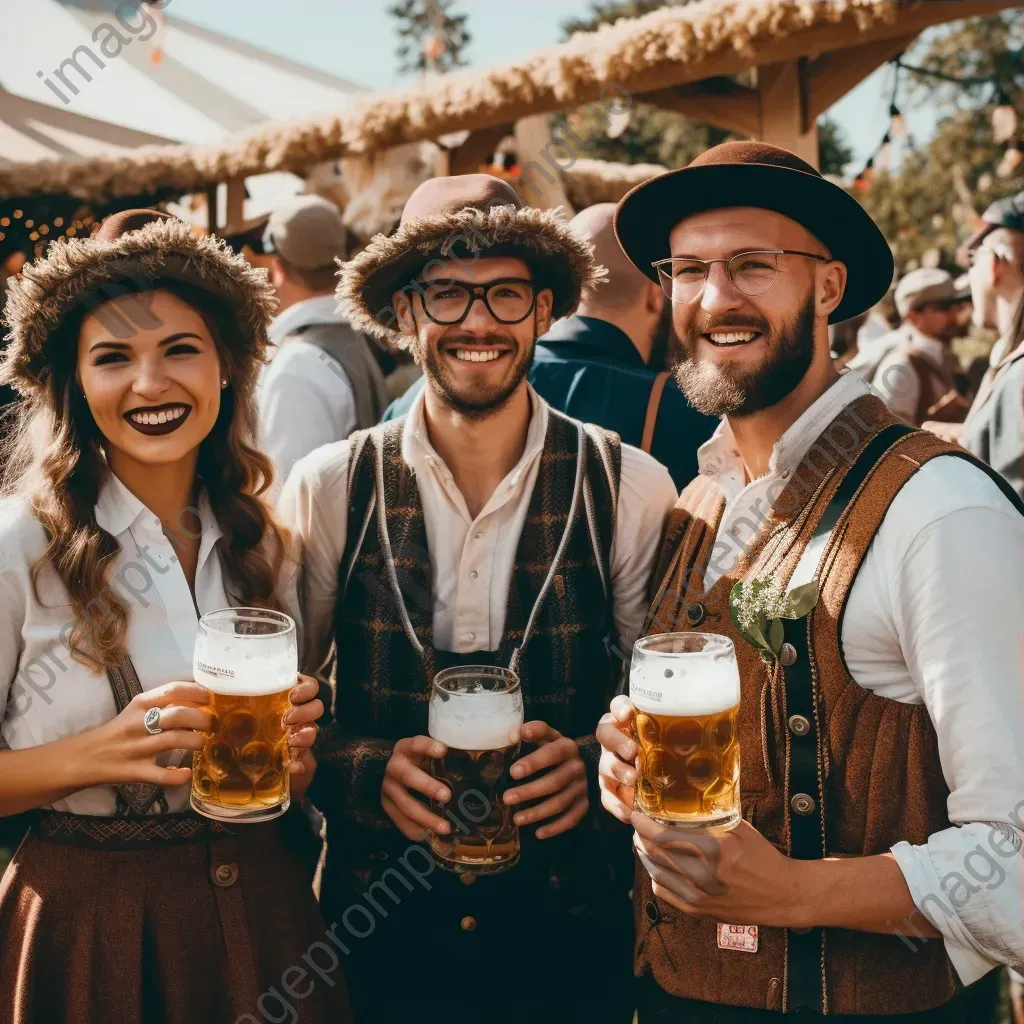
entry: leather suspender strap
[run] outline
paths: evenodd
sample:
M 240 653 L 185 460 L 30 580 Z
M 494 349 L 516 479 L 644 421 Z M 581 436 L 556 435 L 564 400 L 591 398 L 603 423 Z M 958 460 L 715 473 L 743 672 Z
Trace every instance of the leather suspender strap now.
M 142 783 L 126 783 L 117 786 L 117 816 L 149 814 L 155 807 L 158 813 L 167 813 L 169 806 L 163 788 L 152 784 Z M 118 666 L 108 666 L 107 673 L 110 686 L 113 693 L 118 714 L 126 708 L 134 697 L 143 692 L 140 680 L 130 656 L 125 653 Z
M 790 855 L 797 859 L 822 859 L 825 854 L 824 790 L 819 774 L 821 740 L 817 729 L 815 688 L 811 670 L 808 618 L 804 620 L 784 620 L 785 639 L 796 651 L 796 660 L 783 670 L 786 698 L 787 731 L 790 751 L 788 788 L 791 846 Z M 810 578 L 801 570 L 808 561 L 816 570 L 832 532 L 841 515 L 879 460 L 895 442 L 913 431 L 908 425 L 894 424 L 880 431 L 865 447 L 845 476 L 827 506 L 802 556 L 794 576 Z M 789 934 L 786 1010 L 806 1007 L 823 1014 L 827 1012 L 822 967 L 824 929 L 814 928 L 803 932 L 791 930 Z
M 641 444 L 641 450 L 650 455 L 651 451 L 659 408 L 664 389 L 670 372 L 664 371 L 657 374 L 654 380 L 650 394 L 643 430 Z

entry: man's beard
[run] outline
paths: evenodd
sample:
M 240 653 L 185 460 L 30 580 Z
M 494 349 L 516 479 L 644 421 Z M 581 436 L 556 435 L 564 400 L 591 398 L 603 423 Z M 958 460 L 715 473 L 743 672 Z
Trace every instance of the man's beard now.
M 423 345 L 421 359 L 428 384 L 448 407 L 469 419 L 485 419 L 500 410 L 517 390 L 529 371 L 537 336 L 535 329 L 530 344 L 524 348 L 511 336 L 493 334 L 482 338 L 470 335 L 458 335 L 442 339 L 446 349 L 456 349 L 460 342 L 467 348 L 474 348 L 482 344 L 504 343 L 514 345 L 513 362 L 504 379 L 493 386 L 474 388 L 470 394 L 464 385 L 461 390 L 449 370 L 439 348 Z
M 676 379 L 692 406 L 702 413 L 717 416 L 729 415 L 746 416 L 776 405 L 800 384 L 813 362 L 815 333 L 815 302 L 811 292 L 793 320 L 782 324 L 776 336 L 767 320 L 748 317 L 701 318 L 691 324 L 686 337 L 681 341 L 682 359 L 673 369 Z M 758 330 L 768 346 L 768 352 L 759 364 L 750 370 L 697 359 L 695 354 L 702 335 L 718 330 L 745 330 Z

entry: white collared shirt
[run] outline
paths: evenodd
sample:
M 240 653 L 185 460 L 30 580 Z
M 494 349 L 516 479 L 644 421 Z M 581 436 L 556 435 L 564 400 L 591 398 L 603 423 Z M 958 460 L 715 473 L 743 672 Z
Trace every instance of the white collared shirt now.
M 299 336 L 284 342 L 289 335 L 303 327 L 347 322 L 332 294 L 302 300 L 287 308 L 270 323 L 268 334 L 274 346 L 269 364 L 261 372 L 257 393 L 261 447 L 274 463 L 276 489 L 280 489 L 296 461 L 321 445 L 347 438 L 357 427 L 356 403 L 353 388 L 342 365 L 326 351 Z
M 946 812 L 955 826 L 931 836 L 924 846 L 897 843 L 893 850 L 916 905 L 942 933 L 948 953 L 963 983 L 971 983 L 997 963 L 1024 963 L 1024 866 L 1020 853 L 1024 807 L 1024 520 L 985 473 L 960 458 L 940 457 L 925 464 L 900 490 L 885 516 L 851 588 L 842 625 L 843 656 L 855 681 L 873 692 L 902 703 L 926 705 L 937 734 L 943 775 L 950 792 Z M 843 408 L 872 390 L 856 373 L 847 373 L 799 417 L 774 447 L 767 475 L 748 483 L 727 420 L 698 452 L 699 471 L 720 486 L 727 503 L 704 585 L 710 586 L 731 567 L 770 507 L 769 493 L 776 497 L 820 434 Z
M 548 423 L 549 406 L 530 388 L 532 413 L 524 453 L 474 519 L 447 466 L 431 445 L 426 431 L 422 392 L 411 406 L 403 435 L 402 457 L 415 475 L 423 510 L 433 573 L 433 641 L 435 648 L 463 653 L 498 648 L 504 629 L 507 597 L 518 544 L 537 476 Z M 345 550 L 349 444 L 343 443 L 323 447 L 297 464 L 282 493 L 279 510 L 284 523 L 296 535 L 302 571 L 300 598 L 306 625 L 304 659 L 307 670 L 317 670 L 327 657 L 331 643 L 339 567 Z M 638 635 L 647 609 L 647 589 L 665 521 L 677 495 L 667 470 L 649 455 L 624 444 L 617 518 L 611 552 L 614 624 L 627 651 Z
M 94 671 L 72 658 L 67 641 L 74 619 L 63 584 L 49 567 L 39 577 L 40 602 L 34 595 L 29 572 L 47 546 L 43 527 L 22 498 L 12 498 L 0 503 L 0 733 L 10 749 L 22 749 L 66 738 L 110 721 L 118 713 L 106 672 Z M 131 610 L 126 646 L 145 691 L 172 681 L 192 679 L 192 659 L 199 612 L 204 613 L 229 605 L 216 543 L 223 536 L 204 493 L 198 509 L 202 533 L 195 580 L 195 602 L 172 545 L 164 534 L 159 521 L 112 473 L 108 475 L 95 506 L 97 523 L 116 538 L 121 547 L 107 577 L 110 588 Z M 116 808 L 115 789 L 105 786 L 83 790 L 53 804 L 53 809 L 81 814 L 112 815 Z M 188 786 L 167 790 L 170 811 L 183 810 L 188 804 Z

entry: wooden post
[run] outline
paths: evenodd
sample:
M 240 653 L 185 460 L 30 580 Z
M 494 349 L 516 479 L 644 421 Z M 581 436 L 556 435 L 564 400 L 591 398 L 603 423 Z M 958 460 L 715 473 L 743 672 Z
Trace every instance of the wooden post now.
M 522 173 L 515 182 L 515 188 L 520 198 L 529 205 L 542 209 L 563 208 L 567 217 L 572 217 L 574 212 L 568 199 L 562 175 L 563 170 L 569 175 L 578 155 L 569 143 L 551 137 L 548 114 L 539 114 L 522 119 L 515 124 L 516 151 Z
M 819 163 L 817 123 L 809 114 L 807 87 L 807 59 L 802 57 L 796 60 L 764 65 L 758 67 L 758 87 L 760 98 L 761 126 L 760 138 L 764 141 L 788 149 L 815 167 Z
M 218 198 L 219 186 L 215 182 L 214 184 L 208 184 L 205 189 L 206 199 L 206 205 L 208 217 L 208 233 L 213 234 L 217 232 L 219 223 L 218 218 Z
M 242 229 L 244 222 L 245 177 L 236 177 L 228 180 L 226 187 L 226 211 L 224 233 L 228 234 Z

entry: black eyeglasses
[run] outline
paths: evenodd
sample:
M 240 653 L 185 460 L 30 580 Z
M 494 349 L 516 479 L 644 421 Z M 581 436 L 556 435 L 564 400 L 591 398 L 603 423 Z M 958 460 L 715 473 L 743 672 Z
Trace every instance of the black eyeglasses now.
M 702 293 L 712 264 L 724 263 L 730 280 L 739 292 L 749 296 L 765 294 L 774 284 L 778 275 L 780 255 L 795 255 L 823 262 L 831 262 L 829 258 L 807 252 L 792 250 L 773 249 L 745 251 L 728 258 L 705 260 L 675 257 L 656 261 L 651 264 L 658 272 L 663 291 L 673 303 L 694 302 Z
M 477 299 L 481 300 L 495 321 L 508 325 L 520 323 L 532 313 L 536 302 L 537 285 L 532 281 L 516 278 L 507 278 L 490 282 L 485 285 L 472 285 L 455 281 L 435 281 L 414 285 L 422 300 L 425 313 L 434 323 L 447 326 L 462 322 L 469 313 L 472 305 Z

